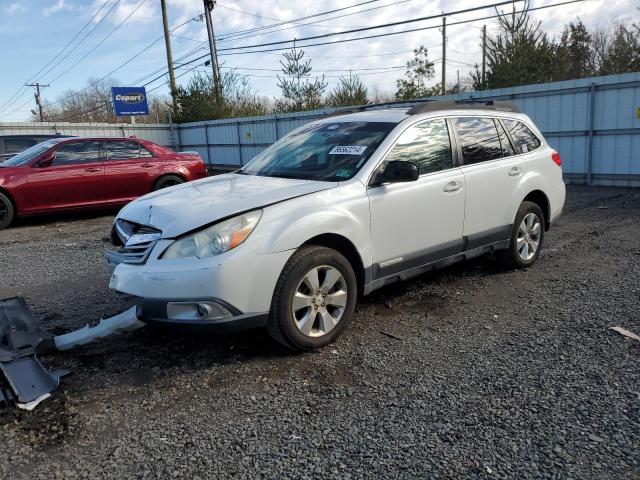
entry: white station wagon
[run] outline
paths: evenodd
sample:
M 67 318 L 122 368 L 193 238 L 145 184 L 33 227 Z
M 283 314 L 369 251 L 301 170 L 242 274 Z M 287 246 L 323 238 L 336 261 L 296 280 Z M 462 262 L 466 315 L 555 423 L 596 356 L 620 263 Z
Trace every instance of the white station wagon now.
M 234 329 L 265 327 L 277 341 L 293 349 L 307 350 L 328 344 L 345 329 L 352 318 L 358 297 L 386 285 L 492 251 L 507 267 L 520 268 L 533 265 L 542 247 L 544 235 L 560 214 L 566 197 L 559 156 L 547 143 L 530 119 L 509 102 L 460 103 L 452 102 L 425 102 L 411 108 L 358 108 L 340 111 L 293 131 L 235 172 L 172 187 L 141 197 L 122 208 L 113 225 L 112 239 L 121 249 L 107 253 L 108 262 L 114 267 L 110 288 L 139 297 L 138 317 L 144 321 L 183 326 Z

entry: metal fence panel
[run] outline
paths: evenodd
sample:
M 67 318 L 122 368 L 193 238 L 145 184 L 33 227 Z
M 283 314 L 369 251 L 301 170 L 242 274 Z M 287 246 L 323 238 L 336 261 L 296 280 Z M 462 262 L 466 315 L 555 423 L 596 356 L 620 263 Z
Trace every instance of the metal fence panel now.
M 176 146 L 172 138 L 170 126 L 166 124 L 138 124 L 134 125 L 128 124 L 88 123 L 46 122 L 0 122 L 0 136 L 9 135 L 18 135 L 39 134 L 102 137 L 128 137 L 133 136 L 170 147 Z
M 513 100 L 523 112 L 529 115 L 544 134 L 550 144 L 560 152 L 567 180 L 599 184 L 640 185 L 640 120 L 636 111 L 640 106 L 640 72 L 609 76 L 457 94 L 433 98 L 438 99 L 476 99 Z M 296 128 L 323 116 L 333 109 L 315 111 L 193 123 L 180 125 L 182 149 L 189 149 L 189 143 L 199 144 L 203 139 L 194 140 L 185 133 L 206 124 L 208 131 L 209 156 L 205 160 L 212 165 L 243 165 L 270 144 Z
M 523 112 L 529 115 L 544 134 L 550 144 L 560 152 L 563 159 L 563 169 L 567 180 L 607 185 L 640 185 L 640 99 L 640 72 L 616 75 L 458 94 L 438 97 L 432 99 L 478 99 L 513 100 Z M 332 111 L 328 108 L 314 111 L 187 123 L 175 126 L 175 132 L 166 124 L 138 124 L 0 123 L 0 135 L 15 134 L 59 134 L 85 136 L 114 136 L 125 137 L 133 135 L 182 150 L 198 151 L 208 165 L 239 166 L 245 164 L 269 145 L 291 131 Z

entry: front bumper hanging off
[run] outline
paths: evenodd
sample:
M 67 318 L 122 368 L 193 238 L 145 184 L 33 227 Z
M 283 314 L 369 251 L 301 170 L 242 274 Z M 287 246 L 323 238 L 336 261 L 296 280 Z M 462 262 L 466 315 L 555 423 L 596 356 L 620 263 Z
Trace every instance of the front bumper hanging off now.
M 61 378 L 70 372 L 64 370 L 50 371 L 43 366 L 37 356 L 58 351 L 62 351 L 107 337 L 113 334 L 140 328 L 146 324 L 138 320 L 135 307 L 108 319 L 104 319 L 92 327 L 88 325 L 80 329 L 56 337 L 40 327 L 23 298 L 15 297 L 0 301 L 0 407 L 14 404 L 22 409 L 31 410 L 39 403 L 50 396 L 51 392 L 57 388 Z

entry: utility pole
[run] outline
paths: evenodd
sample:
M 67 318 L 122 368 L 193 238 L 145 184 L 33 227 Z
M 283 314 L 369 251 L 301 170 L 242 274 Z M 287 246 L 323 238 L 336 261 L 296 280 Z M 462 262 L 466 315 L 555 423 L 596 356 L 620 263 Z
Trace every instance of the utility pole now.
M 25 84 L 25 86 L 31 87 L 35 87 L 36 91 L 34 95 L 35 97 L 37 107 L 38 105 L 40 122 L 43 122 L 43 107 L 41 101 L 40 88 L 45 88 L 51 86 L 49 85 L 42 85 L 38 82 L 34 83 L 36 84 Z
M 177 112 L 176 89 L 175 77 L 173 63 L 170 36 L 166 6 L 166 0 L 161 0 L 161 7 L 166 50 L 168 68 L 171 94 L 172 98 L 172 105 L 174 112 Z
M 206 22 L 210 50 L 211 62 L 213 74 L 214 86 L 218 94 L 221 92 L 220 72 L 219 68 L 215 38 L 211 13 L 215 5 L 215 0 L 203 0 L 205 13 L 204 14 Z
M 444 15 L 442 18 L 442 95 L 446 95 L 446 18 Z
M 486 25 L 483 25 L 482 32 L 482 76 L 481 78 L 482 82 L 482 86 L 483 90 L 485 88 L 486 76 Z

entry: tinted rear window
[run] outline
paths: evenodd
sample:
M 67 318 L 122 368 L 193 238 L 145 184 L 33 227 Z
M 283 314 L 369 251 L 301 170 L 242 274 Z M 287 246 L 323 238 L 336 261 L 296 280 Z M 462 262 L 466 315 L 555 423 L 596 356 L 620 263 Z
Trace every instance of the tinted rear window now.
M 107 158 L 111 160 L 121 160 L 139 158 L 140 154 L 140 147 L 137 142 L 125 141 L 110 141 L 106 142 Z
M 504 123 L 516 146 L 518 153 L 526 153 L 540 147 L 541 142 L 535 134 L 523 123 L 515 120 L 508 119 L 504 119 Z
M 464 164 L 473 164 L 496 159 L 502 158 L 502 148 L 494 120 L 490 118 L 478 117 L 461 117 L 454 119 L 454 123 L 462 149 Z

